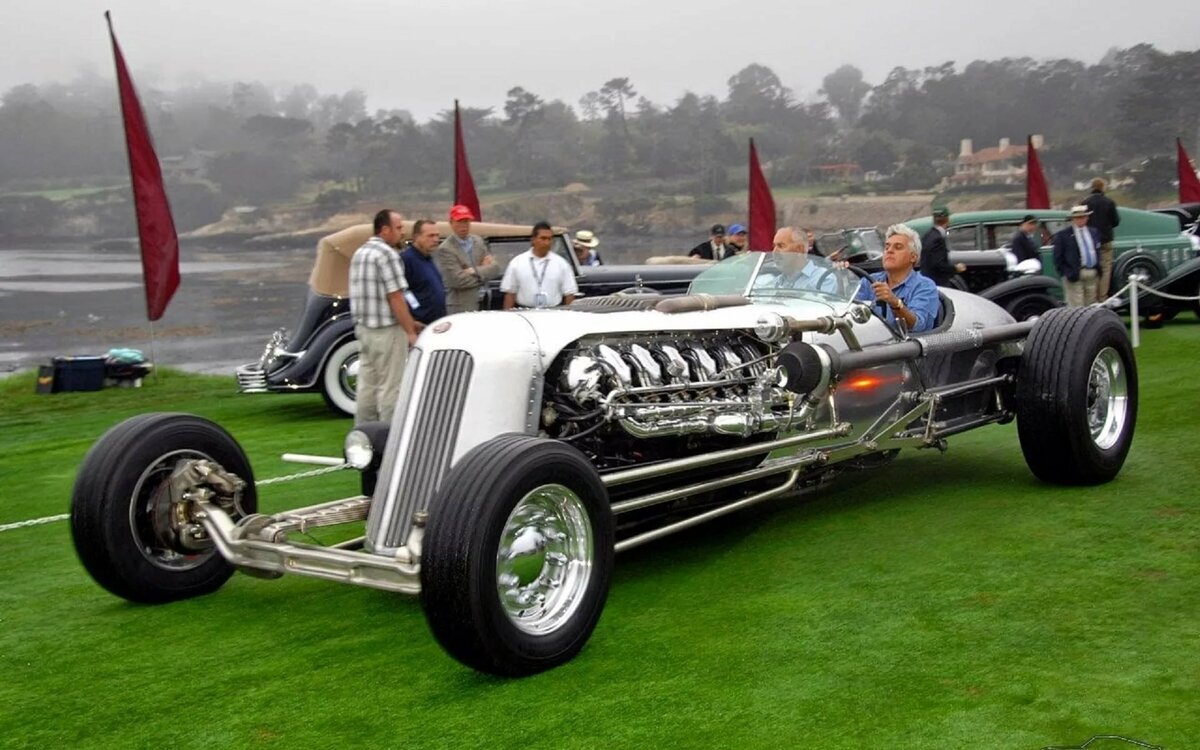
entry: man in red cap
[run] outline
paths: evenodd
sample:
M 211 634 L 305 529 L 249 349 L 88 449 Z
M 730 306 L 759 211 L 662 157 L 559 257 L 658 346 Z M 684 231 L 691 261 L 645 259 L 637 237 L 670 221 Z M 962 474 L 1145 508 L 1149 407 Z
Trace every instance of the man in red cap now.
M 480 291 L 483 286 L 500 275 L 500 270 L 482 237 L 470 232 L 472 222 L 475 218 L 470 209 L 462 205 L 454 205 L 448 214 L 452 232 L 436 249 L 434 259 L 446 287 L 446 302 L 447 314 L 478 310 L 480 306 Z

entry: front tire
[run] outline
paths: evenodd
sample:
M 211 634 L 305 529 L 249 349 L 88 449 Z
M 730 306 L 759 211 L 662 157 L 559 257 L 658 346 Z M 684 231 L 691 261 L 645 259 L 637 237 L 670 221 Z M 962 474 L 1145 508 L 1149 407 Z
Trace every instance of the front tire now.
M 1016 321 L 1020 322 L 1040 317 L 1050 310 L 1054 309 L 1059 306 L 1059 302 L 1049 295 L 1042 293 L 1032 293 L 1024 295 L 1012 300 L 1005 305 L 1005 309 Z
M 321 375 L 321 393 L 326 403 L 332 411 L 352 418 L 356 411 L 357 383 L 361 345 L 356 338 L 352 337 L 341 342 L 334 347 L 323 365 Z
M 1030 333 L 1020 364 L 1016 394 L 1018 433 L 1025 460 L 1032 472 L 1042 481 L 1067 485 L 1092 485 L 1110 481 L 1120 471 L 1131 445 L 1137 416 L 1138 396 L 1136 363 L 1125 327 L 1112 310 L 1090 306 L 1055 309 L 1043 316 Z
M 96 582 L 115 595 L 137 603 L 160 603 L 194 597 L 216 591 L 234 571 L 211 544 L 203 550 L 179 544 L 166 490 L 166 482 L 179 460 L 207 458 L 246 481 L 240 505 L 245 514 L 255 513 L 257 507 L 253 475 L 248 460 L 236 441 L 218 425 L 202 418 L 185 414 L 157 413 L 133 417 L 108 430 L 90 449 L 77 475 L 73 491 L 70 516 L 73 544 L 83 565 Z
M 1150 255 L 1134 253 L 1123 256 L 1115 261 L 1114 265 L 1110 289 L 1105 291 L 1106 295 L 1111 295 L 1122 289 L 1136 276 L 1140 286 L 1149 287 L 1161 280 L 1166 274 L 1166 270 L 1158 259 Z
M 558 666 L 572 659 L 584 646 L 600 618 L 610 585 L 614 551 L 614 529 L 607 493 L 595 469 L 576 448 L 557 441 L 507 433 L 470 451 L 443 481 L 430 513 L 421 567 L 421 599 L 426 618 L 437 641 L 453 658 L 479 671 L 505 676 L 525 676 Z

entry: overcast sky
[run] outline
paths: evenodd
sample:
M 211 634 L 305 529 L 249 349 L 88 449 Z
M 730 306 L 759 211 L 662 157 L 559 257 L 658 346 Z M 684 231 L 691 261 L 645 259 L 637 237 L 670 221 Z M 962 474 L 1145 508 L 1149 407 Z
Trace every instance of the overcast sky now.
M 1196 10 L 1181 0 L 1089 0 L 1085 2 L 942 0 L 847 0 L 817 3 L 774 0 L 601 0 L 584 3 L 567 0 L 341 0 L 327 3 L 302 0 L 1 0 L 4 35 L 0 47 L 0 92 L 20 83 L 67 82 L 86 70 L 111 78 L 112 64 L 102 12 L 107 9 L 137 84 L 173 86 L 193 74 L 215 81 L 258 80 L 274 85 L 312 83 L 323 94 L 361 88 L 368 96 L 368 109 L 405 108 L 422 120 L 460 99 L 464 106 L 501 107 L 508 89 L 518 84 L 546 99 L 559 98 L 574 106 L 581 95 L 613 77 L 628 76 L 639 94 L 668 105 L 687 90 L 725 96 L 727 78 L 751 62 L 767 65 L 803 100 L 815 97 L 824 75 L 846 62 L 860 67 L 869 83 L 879 83 L 894 66 L 917 68 L 953 60 L 960 66 L 974 59 L 1026 56 L 1042 59 L 1069 57 L 1093 64 L 1109 49 L 1147 42 L 1167 52 L 1200 48 L 1200 25 Z

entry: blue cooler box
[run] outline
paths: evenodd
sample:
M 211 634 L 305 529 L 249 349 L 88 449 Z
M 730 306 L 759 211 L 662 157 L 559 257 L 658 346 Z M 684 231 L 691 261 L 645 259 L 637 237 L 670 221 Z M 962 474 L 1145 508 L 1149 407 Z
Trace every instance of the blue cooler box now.
M 54 357 L 53 362 L 53 383 L 52 392 L 87 391 L 99 391 L 104 387 L 105 369 L 105 356 L 72 356 L 70 357 Z

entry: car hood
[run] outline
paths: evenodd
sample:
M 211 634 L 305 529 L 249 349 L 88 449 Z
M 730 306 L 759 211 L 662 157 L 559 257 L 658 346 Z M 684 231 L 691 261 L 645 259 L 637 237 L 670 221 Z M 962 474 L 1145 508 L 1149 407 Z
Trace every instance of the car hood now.
M 620 280 L 627 285 L 636 285 L 638 277 L 649 286 L 653 282 L 681 281 L 688 282 L 711 264 L 680 264 L 676 265 L 624 264 L 619 265 L 584 266 L 579 270 L 580 277 L 599 282 Z

